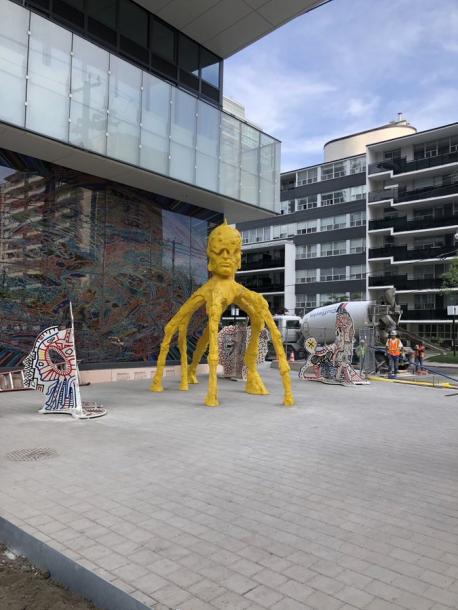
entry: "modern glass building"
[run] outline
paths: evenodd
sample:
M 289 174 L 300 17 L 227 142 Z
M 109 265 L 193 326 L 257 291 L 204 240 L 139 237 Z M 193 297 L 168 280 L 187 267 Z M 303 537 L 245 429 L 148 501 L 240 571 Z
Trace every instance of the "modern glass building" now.
M 165 322 L 196 286 L 206 280 L 206 235 L 225 216 L 230 222 L 271 217 L 279 201 L 279 141 L 222 109 L 223 59 L 289 20 L 323 2 L 304 0 L 291 7 L 243 7 L 226 2 L 161 2 L 121 0 L 36 0 L 24 1 L 0 0 L 0 309 L 0 367 L 16 366 L 42 328 L 65 320 L 71 299 L 75 313 L 77 352 L 86 364 L 154 361 Z

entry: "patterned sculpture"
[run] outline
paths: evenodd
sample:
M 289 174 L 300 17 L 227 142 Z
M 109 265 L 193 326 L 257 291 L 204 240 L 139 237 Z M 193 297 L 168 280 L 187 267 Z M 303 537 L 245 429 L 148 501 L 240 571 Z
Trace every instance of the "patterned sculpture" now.
M 76 356 L 72 329 L 59 330 L 57 326 L 52 326 L 41 332 L 36 339 L 32 351 L 24 360 L 24 386 L 30 388 L 38 390 L 44 394 L 44 403 L 40 413 L 59 412 L 67 412 L 78 417 L 82 412 L 82 405 L 78 382 Z
M 230 378 L 247 379 L 247 368 L 243 361 L 251 336 L 251 327 L 247 327 L 244 323 L 243 325 L 238 324 L 236 325 L 229 325 L 222 328 L 218 335 L 219 355 L 219 362 L 223 367 L 223 376 Z M 258 354 L 256 362 L 258 365 L 264 362 L 268 351 L 268 342 L 269 338 L 267 329 L 264 328 L 260 334 Z
M 284 389 L 283 405 L 288 406 L 295 404 L 291 387 L 290 370 L 282 343 L 281 335 L 269 310 L 268 303 L 261 295 L 246 288 L 235 281 L 235 273 L 241 266 L 241 251 L 242 241 L 240 232 L 225 223 L 210 232 L 207 249 L 211 278 L 192 295 L 167 324 L 158 359 L 156 372 L 150 389 L 155 392 L 163 392 L 162 377 L 171 341 L 177 331 L 181 360 L 181 390 L 188 391 L 188 383 L 197 383 L 196 369 L 208 346 L 209 383 L 205 404 L 211 407 L 218 406 L 217 368 L 219 360 L 218 333 L 220 318 L 227 307 L 234 304 L 245 311 L 250 318 L 252 331 L 244 359 L 247 367 L 247 378 L 245 391 L 251 394 L 269 394 L 257 370 L 256 364 L 260 334 L 266 324 L 270 332 L 279 363 L 279 367 Z M 188 368 L 187 347 L 187 328 L 194 313 L 205 304 L 208 317 L 208 324 L 199 340 L 191 363 Z
M 106 409 L 96 404 L 82 404 L 78 379 L 78 373 L 75 347 L 72 309 L 70 304 L 71 327 L 61 330 L 56 326 L 49 327 L 40 333 L 36 339 L 32 350 L 23 362 L 24 370 L 24 387 L 32 389 L 36 389 L 44 394 L 44 403 L 39 413 L 70 413 L 73 417 L 85 419 L 99 417 L 106 414 Z
M 327 383 L 340 383 L 348 385 L 359 385 L 368 383 L 357 372 L 351 365 L 355 333 L 353 321 L 346 308 L 346 304 L 342 303 L 338 306 L 336 317 L 336 337 L 333 344 L 318 347 L 316 339 L 310 336 L 305 342 L 305 347 L 309 355 L 305 363 L 299 371 L 299 378 L 306 380 L 321 381 Z

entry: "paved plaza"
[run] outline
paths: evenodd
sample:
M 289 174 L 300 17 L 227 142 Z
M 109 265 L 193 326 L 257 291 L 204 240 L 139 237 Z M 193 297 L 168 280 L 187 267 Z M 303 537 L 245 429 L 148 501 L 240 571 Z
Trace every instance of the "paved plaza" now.
M 37 415 L 42 397 L 34 391 L 0 395 L 0 515 L 151 608 L 190 610 L 352 610 L 448 610 L 458 608 L 458 396 L 446 396 L 454 391 L 382 383 L 350 388 L 301 382 L 293 375 L 297 407 L 282 408 L 278 371 L 266 369 L 263 374 L 272 393 L 268 398 L 244 395 L 242 382 L 220 380 L 221 408 L 203 407 L 206 379 L 186 393 L 178 391 L 178 380 L 167 380 L 165 394 L 150 394 L 147 381 L 92 385 L 81 389 L 85 400 L 100 400 L 109 411 L 106 417 L 92 421 L 76 421 L 67 416 Z M 33 462 L 10 461 L 6 454 L 26 448 L 44 448 L 57 452 L 50 459 Z

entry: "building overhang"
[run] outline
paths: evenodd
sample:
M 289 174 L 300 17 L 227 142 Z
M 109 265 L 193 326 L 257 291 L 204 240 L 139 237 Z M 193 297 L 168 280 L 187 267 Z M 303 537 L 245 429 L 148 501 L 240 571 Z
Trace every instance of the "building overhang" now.
M 293 19 L 331 0 L 136 0 L 137 3 L 212 51 L 223 59 L 228 57 L 239 51 Z
M 5 123 L 0 123 L 0 147 L 84 173 L 120 183 L 201 207 L 223 214 L 229 222 L 234 223 L 276 217 L 277 213 L 228 197 L 119 161 L 78 148 Z

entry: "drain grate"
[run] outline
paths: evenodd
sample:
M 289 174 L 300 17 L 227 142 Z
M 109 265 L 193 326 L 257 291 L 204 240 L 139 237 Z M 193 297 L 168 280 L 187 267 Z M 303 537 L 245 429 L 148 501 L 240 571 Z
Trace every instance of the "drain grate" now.
M 59 454 L 55 450 L 48 448 L 31 448 L 29 449 L 20 449 L 9 452 L 6 456 L 8 460 L 15 461 L 37 461 L 45 459 L 49 459 L 57 456 Z

